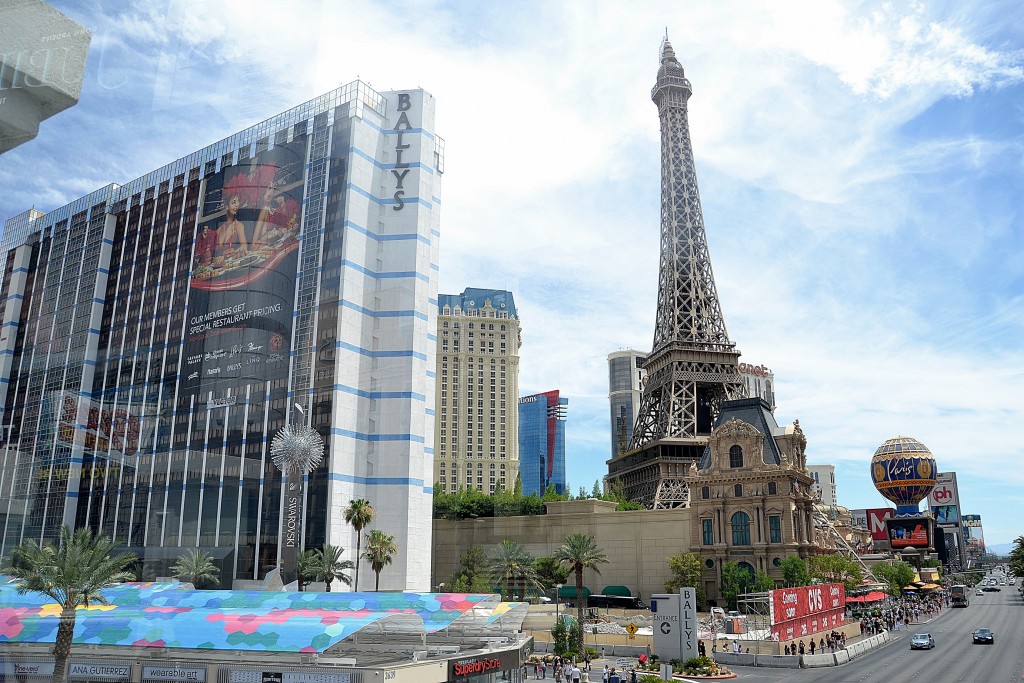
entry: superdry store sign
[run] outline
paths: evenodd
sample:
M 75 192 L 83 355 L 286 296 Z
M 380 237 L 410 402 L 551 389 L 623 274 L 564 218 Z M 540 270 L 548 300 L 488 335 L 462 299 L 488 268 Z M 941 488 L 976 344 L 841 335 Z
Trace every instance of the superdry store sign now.
M 772 590 L 770 594 L 771 631 L 774 640 L 788 640 L 798 637 L 803 637 L 843 625 L 845 606 L 845 589 L 842 583 Z
M 520 665 L 519 652 L 515 650 L 454 660 L 450 661 L 449 681 L 462 681 L 483 674 L 517 669 Z

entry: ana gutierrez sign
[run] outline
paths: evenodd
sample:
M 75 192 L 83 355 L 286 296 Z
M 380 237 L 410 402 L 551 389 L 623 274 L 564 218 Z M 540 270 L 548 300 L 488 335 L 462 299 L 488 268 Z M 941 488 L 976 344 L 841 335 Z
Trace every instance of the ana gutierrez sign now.
M 789 640 L 838 627 L 843 624 L 846 598 L 844 585 L 839 583 L 772 590 L 770 594 L 770 610 L 772 635 L 774 640 Z

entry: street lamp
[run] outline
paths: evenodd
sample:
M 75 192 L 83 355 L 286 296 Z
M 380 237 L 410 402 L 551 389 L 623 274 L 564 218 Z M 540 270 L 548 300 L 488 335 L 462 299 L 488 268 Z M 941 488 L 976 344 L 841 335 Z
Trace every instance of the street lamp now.
M 560 591 L 564 584 L 559 583 L 555 585 L 556 589 L 556 600 L 555 598 L 556 606 L 556 625 L 559 620 L 559 611 Z

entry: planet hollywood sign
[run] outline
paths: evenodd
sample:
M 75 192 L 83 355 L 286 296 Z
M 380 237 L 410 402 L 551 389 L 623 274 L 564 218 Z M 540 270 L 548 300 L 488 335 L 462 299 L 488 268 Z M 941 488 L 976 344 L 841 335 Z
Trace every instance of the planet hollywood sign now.
M 737 368 L 741 374 L 748 374 L 761 377 L 772 377 L 772 371 L 763 365 L 757 366 L 746 363 L 740 363 Z

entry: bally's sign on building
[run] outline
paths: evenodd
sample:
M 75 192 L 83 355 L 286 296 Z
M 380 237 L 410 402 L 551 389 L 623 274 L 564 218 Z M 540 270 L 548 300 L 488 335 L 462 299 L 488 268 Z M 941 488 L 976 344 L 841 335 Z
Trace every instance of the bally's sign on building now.
M 419 147 L 422 143 L 422 136 L 415 135 L 413 131 L 421 127 L 422 122 L 412 122 L 410 114 L 415 115 L 411 93 L 397 93 L 396 109 L 398 117 L 391 131 L 393 140 L 393 149 L 395 156 L 395 165 L 390 170 L 393 193 L 392 198 L 392 211 L 401 211 L 409 200 L 416 196 L 418 185 L 418 174 L 414 173 L 414 166 L 418 167 L 419 163 L 410 163 L 412 159 L 420 159 Z M 422 105 L 416 108 L 422 116 Z M 421 98 L 423 93 L 417 93 Z

